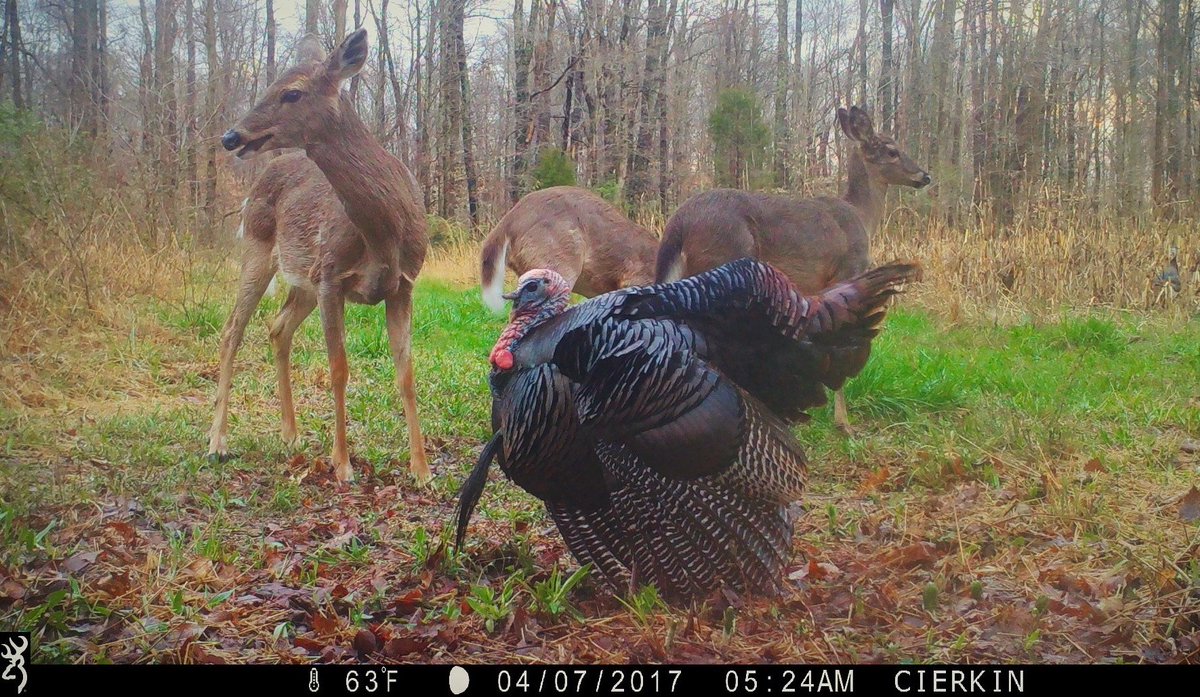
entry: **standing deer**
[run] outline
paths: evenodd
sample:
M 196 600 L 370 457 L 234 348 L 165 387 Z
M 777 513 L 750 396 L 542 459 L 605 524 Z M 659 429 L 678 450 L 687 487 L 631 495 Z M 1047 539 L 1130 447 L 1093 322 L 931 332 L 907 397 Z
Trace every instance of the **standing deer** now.
M 576 294 L 591 297 L 628 286 L 648 284 L 652 281 L 657 240 L 652 233 L 628 220 L 618 209 L 593 192 L 578 187 L 558 186 L 533 192 L 523 197 L 501 220 L 485 240 L 481 252 L 481 283 L 483 302 L 496 313 L 503 310 L 502 294 L 506 265 L 519 275 L 536 268 L 550 269 L 560 274 Z
M 848 183 L 844 196 L 799 199 L 728 189 L 708 191 L 689 198 L 668 220 L 656 261 L 656 282 L 667 282 L 708 270 L 742 257 L 752 257 L 770 263 L 785 273 L 804 294 L 812 294 L 862 273 L 869 267 L 869 239 L 881 223 L 887 186 L 896 184 L 920 189 L 932 182 L 929 174 L 898 148 L 893 138 L 875 133 L 870 117 L 864 110 L 853 105 L 849 110 L 838 108 L 839 127 L 858 147 L 850 147 Z M 835 423 L 844 432 L 851 432 L 843 391 L 835 391 Z
M 327 348 L 335 410 L 334 469 L 340 483 L 353 479 L 346 439 L 345 392 L 349 374 L 344 343 L 344 301 L 372 305 L 385 302 L 387 331 L 409 433 L 410 471 L 422 483 L 430 478 L 417 411 L 411 355 L 412 290 L 428 247 L 423 207 L 416 182 L 405 166 L 380 145 L 357 115 L 341 84 L 361 70 L 367 56 L 366 29 L 359 29 L 346 37 L 328 59 L 314 36 L 305 36 L 299 47 L 299 64 L 282 74 L 253 109 L 221 138 L 224 147 L 243 159 L 271 149 L 304 147 L 304 153 L 288 153 L 273 160 L 254 183 L 241 215 L 245 243 L 237 301 L 222 333 L 218 390 L 209 446 L 210 456 L 226 456 L 227 414 L 234 359 L 247 323 L 278 268 L 291 287 L 285 302 L 270 328 L 282 407 L 282 438 L 291 444 L 297 437 L 289 370 L 290 349 L 294 332 L 314 308 L 319 308 Z

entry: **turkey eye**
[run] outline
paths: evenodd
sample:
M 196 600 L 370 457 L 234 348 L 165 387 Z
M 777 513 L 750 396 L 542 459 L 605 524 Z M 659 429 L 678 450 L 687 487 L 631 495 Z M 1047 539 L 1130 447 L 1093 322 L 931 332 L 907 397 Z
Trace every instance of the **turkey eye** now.
M 523 289 L 523 291 L 528 293 L 532 293 L 536 291 L 538 287 L 538 281 L 531 281 L 526 283 Z
M 304 94 L 298 90 L 286 90 L 281 97 L 281 101 L 285 103 L 293 103 L 298 101 Z

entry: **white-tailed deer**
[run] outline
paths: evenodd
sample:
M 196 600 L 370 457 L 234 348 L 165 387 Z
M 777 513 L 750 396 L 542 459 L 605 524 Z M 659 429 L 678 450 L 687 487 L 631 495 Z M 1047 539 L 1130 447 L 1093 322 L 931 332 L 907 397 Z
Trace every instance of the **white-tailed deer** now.
M 209 446 L 210 456 L 227 456 L 226 434 L 229 396 L 235 356 L 250 318 L 278 268 L 291 287 L 285 303 L 270 328 L 282 407 L 282 437 L 291 444 L 297 437 L 289 369 L 292 334 L 315 307 L 319 309 L 327 348 L 335 410 L 335 435 L 332 459 L 338 481 L 352 479 L 346 436 L 345 392 L 349 374 L 344 343 L 344 301 L 372 305 L 385 302 L 387 331 L 409 433 L 410 471 L 422 483 L 430 478 L 417 412 L 410 346 L 413 284 L 424 262 L 428 244 L 422 200 L 411 173 L 372 136 L 339 86 L 361 70 L 368 53 L 365 28 L 347 36 L 327 59 L 315 37 L 306 35 L 299 46 L 299 63 L 281 75 L 252 110 L 221 138 L 224 147 L 243 159 L 276 148 L 303 148 L 305 152 L 285 154 L 273 160 L 253 184 L 242 214 L 244 249 L 237 300 L 222 333 L 218 390 Z
M 628 220 L 618 209 L 593 192 L 578 187 L 558 186 L 533 192 L 523 197 L 501 220 L 485 240 L 481 252 L 481 283 L 483 302 L 495 312 L 503 310 L 502 292 L 506 265 L 519 276 L 530 269 L 541 268 L 557 271 L 571 286 L 574 293 L 589 297 L 632 285 L 648 284 L 652 281 L 657 240 L 652 233 Z
M 656 282 L 670 281 L 699 273 L 744 256 L 766 261 L 784 272 L 804 294 L 813 294 L 863 272 L 869 267 L 869 239 L 881 223 L 887 186 L 898 185 L 921 188 L 932 182 L 929 174 L 898 148 L 893 138 L 875 133 L 869 115 L 857 106 L 837 111 L 839 126 L 857 147 L 849 147 L 848 184 L 844 196 L 799 199 L 728 189 L 708 191 L 689 198 L 668 220 L 656 261 Z M 840 430 L 851 432 L 842 389 L 835 393 L 835 420 Z

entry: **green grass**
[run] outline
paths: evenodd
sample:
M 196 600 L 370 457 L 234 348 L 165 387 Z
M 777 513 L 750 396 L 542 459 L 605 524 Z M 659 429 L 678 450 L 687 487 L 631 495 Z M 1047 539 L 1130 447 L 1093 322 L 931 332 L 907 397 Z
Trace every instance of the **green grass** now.
M 407 477 L 408 446 L 381 307 L 348 307 L 347 330 L 351 380 L 348 401 L 351 453 L 375 468 L 374 479 L 340 494 L 300 475 L 331 449 L 331 412 L 323 337 L 315 313 L 297 332 L 292 365 L 301 442 L 294 452 L 280 442 L 274 370 L 265 329 L 283 298 L 267 298 L 247 331 L 234 383 L 229 436 L 236 459 L 212 464 L 204 458 L 219 334 L 232 298 L 171 305 L 150 299 L 131 300 L 132 326 L 112 327 L 99 345 L 46 347 L 57 361 L 45 384 L 73 398 L 44 409 L 20 406 L 0 411 L 0 571 L 30 569 L 30 578 L 52 578 L 71 556 L 101 546 L 88 524 L 130 519 L 161 558 L 141 582 L 149 586 L 141 606 L 97 590 L 114 568 L 110 557 L 72 577 L 76 585 L 33 586 L 21 602 L 0 602 L 0 625 L 34 631 L 40 658 L 66 661 L 87 648 L 70 638 L 78 625 L 102 626 L 111 617 L 197 620 L 230 604 L 228 588 L 210 579 L 195 589 L 189 566 L 201 558 L 240 577 L 319 587 L 328 580 L 350 590 L 342 615 L 356 628 L 428 578 L 449 578 L 455 590 L 425 585 L 416 604 L 430 623 L 477 622 L 491 642 L 519 606 L 556 622 L 577 623 L 599 611 L 623 615 L 629 627 L 675 626 L 650 590 L 602 607 L 578 601 L 594 584 L 547 560 L 561 553 L 540 505 L 511 485 L 492 482 L 481 503 L 464 555 L 448 556 L 445 547 L 455 491 L 490 432 L 487 355 L 504 322 L 482 309 L 477 292 L 423 280 L 416 289 L 413 345 L 419 406 L 436 478 L 431 489 L 417 490 Z M 890 313 L 865 370 L 845 387 L 856 436 L 845 438 L 832 427 L 831 408 L 814 409 L 812 422 L 795 429 L 812 463 L 807 515 L 798 536 L 843 567 L 879 547 L 861 544 L 884 525 L 930 543 L 966 568 L 917 573 L 902 589 L 903 608 L 937 619 L 963 597 L 1036 606 L 1042 587 L 1011 565 L 974 566 L 999 548 L 1017 556 L 1055 534 L 1091 544 L 1114 538 L 1153 539 L 1157 556 L 1194 575 L 1195 564 L 1175 561 L 1187 539 L 1168 535 L 1162 506 L 1195 479 L 1177 450 L 1180 439 L 1200 435 L 1200 323 L 1100 313 L 1006 326 L 983 324 L 952 325 L 903 302 Z M 965 644 L 963 626 L 948 626 L 909 645 L 902 635 L 862 636 L 888 649 L 876 658 L 913 659 L 934 648 L 943 659 L 985 655 Z M 714 656 L 737 658 L 731 636 L 757 626 L 752 616 L 716 614 Z M 274 616 L 250 642 L 291 641 L 309 630 L 295 616 Z M 1070 649 L 1050 626 L 1024 629 L 1015 651 Z M 881 583 L 862 576 L 839 623 L 870 611 Z M 768 624 L 806 627 L 796 640 L 824 646 L 822 620 L 803 614 Z M 943 510 L 965 481 L 985 488 L 979 503 L 950 515 Z M 1031 507 L 1042 528 L 1013 530 L 991 523 L 1010 520 L 1016 503 Z M 161 627 L 143 622 L 133 644 L 155 652 Z M 1130 486 L 1162 503 L 1153 515 L 1124 497 Z M 1133 565 L 1118 548 L 1093 553 L 1096 565 Z M 884 467 L 890 472 L 886 486 L 862 493 L 863 482 Z M 1080 475 L 1083 462 L 1096 458 L 1109 480 Z M 958 515 L 973 515 L 986 522 L 968 534 Z M 847 647 L 851 655 L 871 655 L 869 645 Z

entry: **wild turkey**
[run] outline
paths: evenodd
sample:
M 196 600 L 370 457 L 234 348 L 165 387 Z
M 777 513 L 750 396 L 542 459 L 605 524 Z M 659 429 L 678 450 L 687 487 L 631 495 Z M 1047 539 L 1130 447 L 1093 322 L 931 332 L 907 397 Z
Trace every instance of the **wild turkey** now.
M 1153 304 L 1161 304 L 1172 299 L 1182 291 L 1182 280 L 1178 263 L 1178 247 L 1172 246 L 1169 251 L 1170 255 L 1167 267 L 1156 275 L 1151 284 L 1154 295 Z
M 869 271 L 813 297 L 802 297 L 783 274 L 759 261 L 741 259 L 678 282 L 612 291 L 567 310 L 569 287 L 559 274 L 543 269 L 526 272 L 506 299 L 514 300 L 511 320 L 490 354 L 493 435 L 460 492 L 456 545 L 461 549 L 469 517 L 481 494 L 493 458 L 512 481 L 544 502 L 572 554 L 617 589 L 652 582 L 665 597 L 682 600 L 699 597 L 724 584 L 737 591 L 767 592 L 780 583 L 781 569 L 790 556 L 792 524 L 787 505 L 800 497 L 807 468 L 803 452 L 784 422 L 805 419 L 804 409 L 825 403 L 825 387 L 836 388 L 864 367 L 888 298 L 920 272 L 915 264 L 894 264 Z

